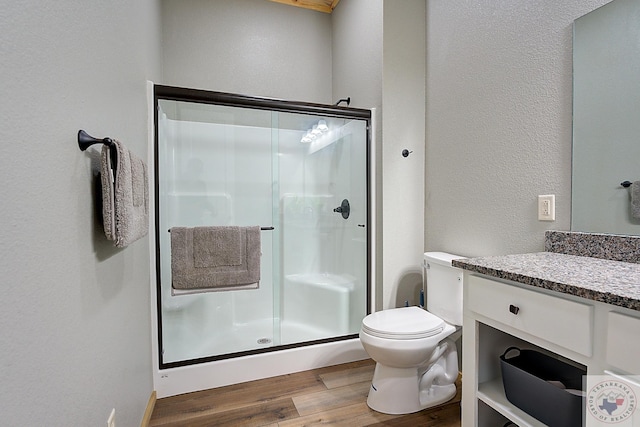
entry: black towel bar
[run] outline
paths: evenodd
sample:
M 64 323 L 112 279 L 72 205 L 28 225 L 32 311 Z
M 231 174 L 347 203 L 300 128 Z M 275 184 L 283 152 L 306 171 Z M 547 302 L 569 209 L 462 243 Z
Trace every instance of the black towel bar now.
M 623 187 L 627 188 L 631 186 L 632 184 L 631 182 L 627 180 L 627 181 L 622 182 L 620 185 Z
M 260 227 L 260 230 L 263 231 L 270 231 L 275 229 L 276 228 L 272 226 L 269 226 L 265 227 Z M 170 232 L 170 230 L 167 231 Z
M 95 144 L 101 143 L 110 147 L 113 143 L 113 139 L 107 137 L 100 139 L 92 137 L 88 133 L 83 130 L 78 130 L 78 144 L 81 151 L 85 151 L 89 147 Z

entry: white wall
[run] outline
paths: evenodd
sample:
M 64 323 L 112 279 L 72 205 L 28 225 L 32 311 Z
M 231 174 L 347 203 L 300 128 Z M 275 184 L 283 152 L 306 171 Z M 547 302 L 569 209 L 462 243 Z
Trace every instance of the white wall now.
M 602 0 L 560 2 L 549 0 L 534 2 L 523 0 L 488 0 L 451 2 L 446 0 L 429 0 L 427 6 L 426 199 L 425 204 L 426 250 L 439 250 L 470 256 L 542 251 L 546 229 L 568 230 L 570 226 L 572 113 L 572 21 L 608 1 Z M 556 222 L 538 222 L 536 210 L 538 194 L 556 194 Z
M 406 300 L 411 305 L 417 305 L 419 292 L 422 287 L 422 269 L 424 224 L 425 118 L 425 0 L 384 1 L 383 47 L 383 110 L 382 171 L 383 177 L 382 190 L 383 242 L 382 246 L 383 260 L 383 308 L 402 306 Z M 412 151 L 407 158 L 402 156 L 403 148 Z
M 351 107 L 368 109 L 375 108 L 375 121 L 377 125 L 375 140 L 375 145 L 372 150 L 372 163 L 377 171 L 382 171 L 382 76 L 383 50 L 382 45 L 383 23 L 383 8 L 384 0 L 342 0 L 332 13 L 332 76 L 333 98 L 334 102 L 340 99 L 351 98 Z M 369 183 L 375 192 L 376 207 L 377 248 L 382 247 L 382 200 L 381 193 L 383 174 L 376 173 L 376 182 Z M 376 270 L 372 279 L 374 284 L 379 284 L 375 288 L 375 300 L 380 309 L 383 299 L 382 277 L 383 263 L 382 251 L 377 251 L 375 262 Z
M 78 149 L 76 136 L 80 127 L 95 135 L 120 138 L 131 150 L 146 159 L 147 135 L 146 79 L 159 78 L 159 14 L 155 1 L 80 1 L 50 2 L 34 1 L 4 2 L 0 22 L 0 45 L 2 92 L 0 107 L 3 124 L 0 130 L 1 149 L 0 162 L 0 227 L 4 241 L 0 248 L 0 270 L 3 274 L 0 307 L 0 407 L 3 426 L 104 426 L 112 408 L 116 408 L 116 425 L 138 426 L 152 390 L 148 245 L 145 239 L 119 251 L 104 238 L 96 209 L 97 194 L 94 188 L 97 147 L 83 153 Z
M 163 84 L 256 96 L 322 103 L 331 103 L 331 15 L 263 0 L 212 1 L 208 0 L 162 0 Z
M 333 90 L 332 103 L 340 99 L 350 97 L 351 101 L 350 107 L 370 109 L 375 107 L 379 110 L 382 105 L 382 56 L 383 0 L 342 0 L 334 10 L 331 16 L 332 24 L 332 84 Z
M 400 306 L 407 300 L 412 304 L 418 304 L 417 297 L 422 284 L 421 270 L 424 227 L 424 115 L 425 35 L 425 0 L 398 1 L 342 0 L 333 12 L 333 86 L 335 99 L 351 96 L 353 107 L 368 108 L 376 107 L 377 116 L 376 153 L 375 161 L 376 173 L 377 256 L 376 261 L 377 269 L 374 280 L 376 291 L 376 309 Z M 403 148 L 413 151 L 407 159 L 401 156 Z

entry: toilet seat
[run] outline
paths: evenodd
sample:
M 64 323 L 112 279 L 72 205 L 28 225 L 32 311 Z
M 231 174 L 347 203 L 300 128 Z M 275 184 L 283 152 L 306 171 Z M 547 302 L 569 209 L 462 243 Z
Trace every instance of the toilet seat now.
M 370 335 L 381 338 L 399 340 L 406 340 L 426 338 L 440 334 L 445 329 L 445 322 L 440 318 L 418 307 L 406 307 L 404 308 L 390 309 L 377 312 L 369 315 L 364 318 L 362 324 L 362 331 Z

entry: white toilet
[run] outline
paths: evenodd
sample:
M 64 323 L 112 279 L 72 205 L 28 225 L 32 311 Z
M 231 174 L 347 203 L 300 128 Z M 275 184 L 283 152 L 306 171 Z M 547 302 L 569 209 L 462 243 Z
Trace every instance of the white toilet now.
M 426 252 L 424 256 L 424 281 L 427 310 L 416 306 L 390 309 L 370 314 L 364 318 L 359 336 L 364 348 L 371 358 L 377 362 L 367 401 L 368 406 L 375 411 L 390 414 L 407 414 L 444 403 L 456 395 L 455 381 L 458 375 L 458 358 L 454 338 L 458 339 L 462 318 L 462 270 L 452 267 L 451 260 L 463 257 L 441 252 Z

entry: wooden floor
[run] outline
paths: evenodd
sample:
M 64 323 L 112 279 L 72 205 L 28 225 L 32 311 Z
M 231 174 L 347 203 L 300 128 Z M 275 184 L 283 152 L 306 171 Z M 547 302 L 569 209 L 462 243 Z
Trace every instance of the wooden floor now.
M 207 390 L 157 400 L 151 419 L 150 426 L 263 426 L 274 427 L 334 425 L 339 426 L 436 426 L 445 427 L 460 426 L 460 379 L 457 383 L 458 392 L 453 400 L 442 406 L 407 415 L 388 415 L 373 411 L 365 404 L 374 370 L 374 362 L 370 360 L 361 361 Z

